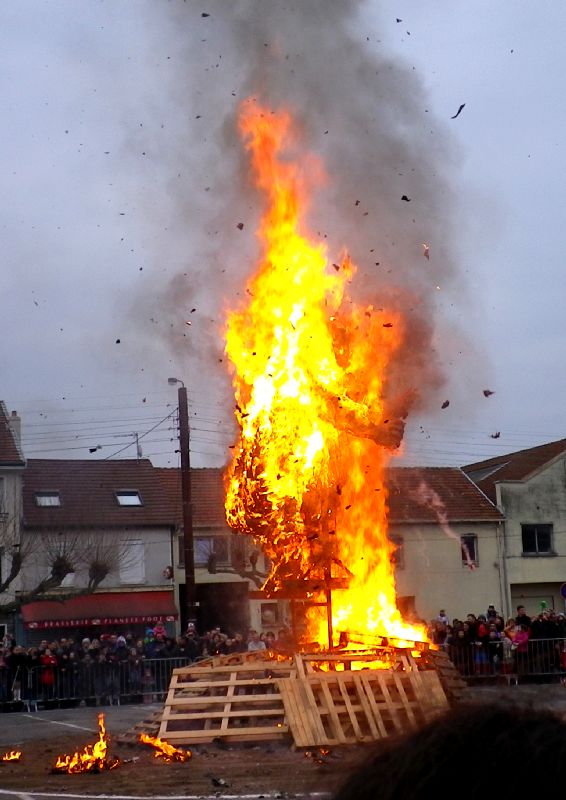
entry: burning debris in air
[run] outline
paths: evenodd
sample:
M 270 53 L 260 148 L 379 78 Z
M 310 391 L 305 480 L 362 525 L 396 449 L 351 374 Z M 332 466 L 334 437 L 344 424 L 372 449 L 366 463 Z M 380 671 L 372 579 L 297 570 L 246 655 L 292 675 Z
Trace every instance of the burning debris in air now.
M 264 588 L 269 593 L 297 591 L 315 599 L 332 589 L 332 627 L 338 638 L 352 629 L 370 636 L 386 635 L 422 641 L 425 631 L 404 622 L 396 606 L 392 544 L 387 537 L 387 501 L 384 486 L 384 468 L 403 440 L 404 421 L 416 399 L 414 391 L 390 397 L 387 390 L 390 366 L 406 335 L 405 319 L 398 309 L 358 304 L 349 297 L 349 286 L 355 281 L 356 267 L 345 254 L 336 270 L 323 242 L 306 234 L 303 219 L 307 206 L 306 178 L 299 164 L 288 159 L 288 150 L 296 138 L 289 112 L 273 112 L 250 100 L 242 106 L 239 126 L 252 162 L 256 183 L 268 200 L 259 233 L 263 249 L 261 265 L 248 286 L 248 306 L 229 313 L 225 347 L 234 369 L 236 415 L 241 434 L 228 475 L 226 506 L 228 522 L 235 531 L 255 537 L 273 565 Z M 306 636 L 322 645 L 327 638 L 326 621 L 312 612 Z M 314 173 L 322 171 L 307 158 Z

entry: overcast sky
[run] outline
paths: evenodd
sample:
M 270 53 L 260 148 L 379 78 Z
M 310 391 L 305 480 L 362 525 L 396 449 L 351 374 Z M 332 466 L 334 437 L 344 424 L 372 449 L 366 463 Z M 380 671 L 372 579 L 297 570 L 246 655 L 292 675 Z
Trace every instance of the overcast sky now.
M 193 464 L 222 465 L 232 439 L 229 384 L 221 358 L 223 309 L 237 301 L 258 256 L 253 231 L 257 216 L 242 169 L 242 157 L 234 130 L 237 108 L 262 70 L 275 76 L 273 103 L 282 103 L 288 79 L 290 103 L 299 96 L 292 76 L 300 78 L 302 102 L 318 107 L 304 112 L 307 149 L 328 158 L 337 178 L 316 221 L 337 229 L 331 201 L 367 168 L 368 146 L 383 148 L 383 132 L 397 132 L 400 151 L 422 168 L 423 203 L 420 209 L 417 184 L 413 184 L 417 234 L 431 243 L 431 263 L 417 261 L 400 276 L 421 288 L 421 269 L 441 285 L 434 300 L 435 354 L 445 372 L 446 382 L 428 397 L 426 409 L 410 419 L 404 463 L 459 465 L 565 436 L 562 421 L 566 389 L 562 264 L 566 206 L 563 199 L 566 49 L 566 6 L 560 2 L 493 2 L 482 0 L 343 1 L 333 57 L 333 32 L 320 2 L 114 0 L 20 0 L 0 4 L 0 30 L 2 298 L 0 321 L 0 398 L 21 413 L 27 457 L 135 457 L 134 433 L 154 463 L 176 465 L 175 389 L 166 384 L 170 375 L 183 379 L 189 387 L 193 419 Z M 359 77 L 360 102 L 373 103 L 368 77 L 375 59 L 376 99 L 367 119 L 377 119 L 377 134 L 360 130 L 360 147 L 349 133 L 346 160 L 338 164 L 341 109 L 352 108 L 350 77 Z M 371 189 L 383 223 L 384 257 L 394 263 L 388 232 L 402 238 L 400 191 L 382 170 Z M 274 68 L 279 39 L 287 46 L 289 37 L 296 43 L 282 72 Z M 326 144 L 316 120 L 334 119 Z M 360 220 L 339 221 L 350 238 Z M 247 63 L 248 51 L 262 54 L 266 62 Z M 340 63 L 346 78 L 338 85 Z

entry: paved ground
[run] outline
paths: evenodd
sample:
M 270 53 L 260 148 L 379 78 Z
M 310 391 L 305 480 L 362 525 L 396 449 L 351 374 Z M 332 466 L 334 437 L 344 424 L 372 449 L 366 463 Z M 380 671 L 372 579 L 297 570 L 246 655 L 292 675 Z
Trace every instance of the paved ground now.
M 121 757 L 132 755 L 140 756 L 138 763 L 125 766 L 119 772 L 126 774 L 126 780 L 117 780 L 118 775 L 109 782 L 88 778 L 72 782 L 60 777 L 48 777 L 45 766 L 53 760 L 53 749 L 64 736 L 75 745 L 94 740 L 98 732 L 97 715 L 99 710 L 104 711 L 107 730 L 113 739 L 162 709 L 161 704 L 42 710 L 33 713 L 17 712 L 0 715 L 0 752 L 21 746 L 41 766 L 29 765 L 27 773 L 24 765 L 14 769 L 15 778 L 9 781 L 7 768 L 0 767 L 0 800 L 59 800 L 63 798 L 132 799 L 146 791 L 144 800 L 163 798 L 170 800 L 193 800 L 204 798 L 251 800 L 284 798 L 302 800 L 329 800 L 332 788 L 337 786 L 360 754 L 358 746 L 349 750 L 336 749 L 333 761 L 323 769 L 313 768 L 301 752 L 295 752 L 286 744 L 225 750 L 210 746 L 196 748 L 188 768 L 184 765 L 153 765 L 153 760 L 139 748 L 122 749 Z M 559 684 L 512 686 L 500 685 L 469 687 L 465 692 L 463 702 L 530 706 L 550 709 L 566 717 L 566 687 Z M 214 788 L 214 775 L 228 778 L 230 782 L 225 788 Z M 270 787 L 286 787 L 273 792 Z
M 32 740 L 47 740 L 52 737 L 70 733 L 74 730 L 98 734 L 97 716 L 99 711 L 104 712 L 107 730 L 114 736 L 127 730 L 137 723 L 147 718 L 153 713 L 162 709 L 162 704 L 136 704 L 130 705 L 41 710 L 32 713 L 22 712 L 5 713 L 0 716 L 0 748 L 5 747 L 13 748 Z

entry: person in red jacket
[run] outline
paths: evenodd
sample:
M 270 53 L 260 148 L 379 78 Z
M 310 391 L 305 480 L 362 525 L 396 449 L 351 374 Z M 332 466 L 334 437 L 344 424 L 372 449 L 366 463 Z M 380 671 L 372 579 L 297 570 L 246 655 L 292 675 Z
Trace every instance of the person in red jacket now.
M 39 659 L 41 667 L 40 676 L 40 683 L 42 687 L 44 699 L 48 699 L 53 698 L 55 681 L 55 669 L 58 663 L 56 657 L 48 646 Z

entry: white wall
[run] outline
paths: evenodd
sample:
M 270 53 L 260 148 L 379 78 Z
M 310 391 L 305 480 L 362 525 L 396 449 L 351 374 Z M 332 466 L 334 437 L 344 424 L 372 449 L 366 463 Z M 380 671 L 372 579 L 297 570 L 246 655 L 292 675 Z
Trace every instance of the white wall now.
M 497 485 L 499 505 L 506 517 L 505 534 L 507 557 L 507 569 L 510 584 L 537 583 L 561 583 L 566 581 L 566 458 L 562 457 L 526 482 L 507 482 Z M 552 523 L 554 531 L 553 544 L 556 555 L 526 556 L 522 554 L 521 524 Z
M 22 514 L 22 469 L 1 469 L 0 474 L 0 546 L 3 550 L 2 557 L 2 573 L 1 578 L 5 579 L 9 573 L 11 565 L 11 553 L 13 545 L 19 543 Z M 19 576 L 2 596 L 2 602 L 10 602 L 14 597 L 15 591 L 20 588 L 20 578 Z
M 166 567 L 171 564 L 171 532 L 166 528 L 81 531 L 65 531 L 60 535 L 69 542 L 76 538 L 79 550 L 88 558 L 90 554 L 87 543 L 102 542 L 115 545 L 115 555 L 122 558 L 122 570 L 119 563 L 114 563 L 114 567 L 106 579 L 100 584 L 100 588 L 107 590 L 125 588 L 129 586 L 170 586 L 170 580 L 165 577 L 163 573 Z M 57 533 L 50 534 L 47 540 L 40 534 L 29 531 L 25 533 L 25 543 L 31 542 L 33 549 L 25 563 L 22 572 L 22 589 L 29 590 L 49 574 L 49 561 L 46 542 L 55 542 Z M 65 586 L 69 588 L 82 588 L 88 585 L 88 566 L 83 563 L 76 573 L 65 580 Z M 128 554 L 128 542 L 143 542 L 143 553 L 141 560 L 143 567 L 139 582 L 132 583 L 134 565 L 138 572 L 141 565 L 139 549 L 135 547 L 136 553 Z
M 488 604 L 494 604 L 499 611 L 504 611 L 500 579 L 500 563 L 497 538 L 497 525 L 493 523 L 453 523 L 450 528 L 455 538 L 450 537 L 434 524 L 408 524 L 391 527 L 390 534 L 403 537 L 404 546 L 403 565 L 396 570 L 397 592 L 398 596 L 415 596 L 416 613 L 427 622 L 437 616 L 440 609 L 445 609 L 450 619 L 456 617 L 462 619 L 469 613 L 485 613 Z M 462 564 L 460 536 L 473 533 L 477 535 L 479 560 L 477 568 L 472 569 Z

